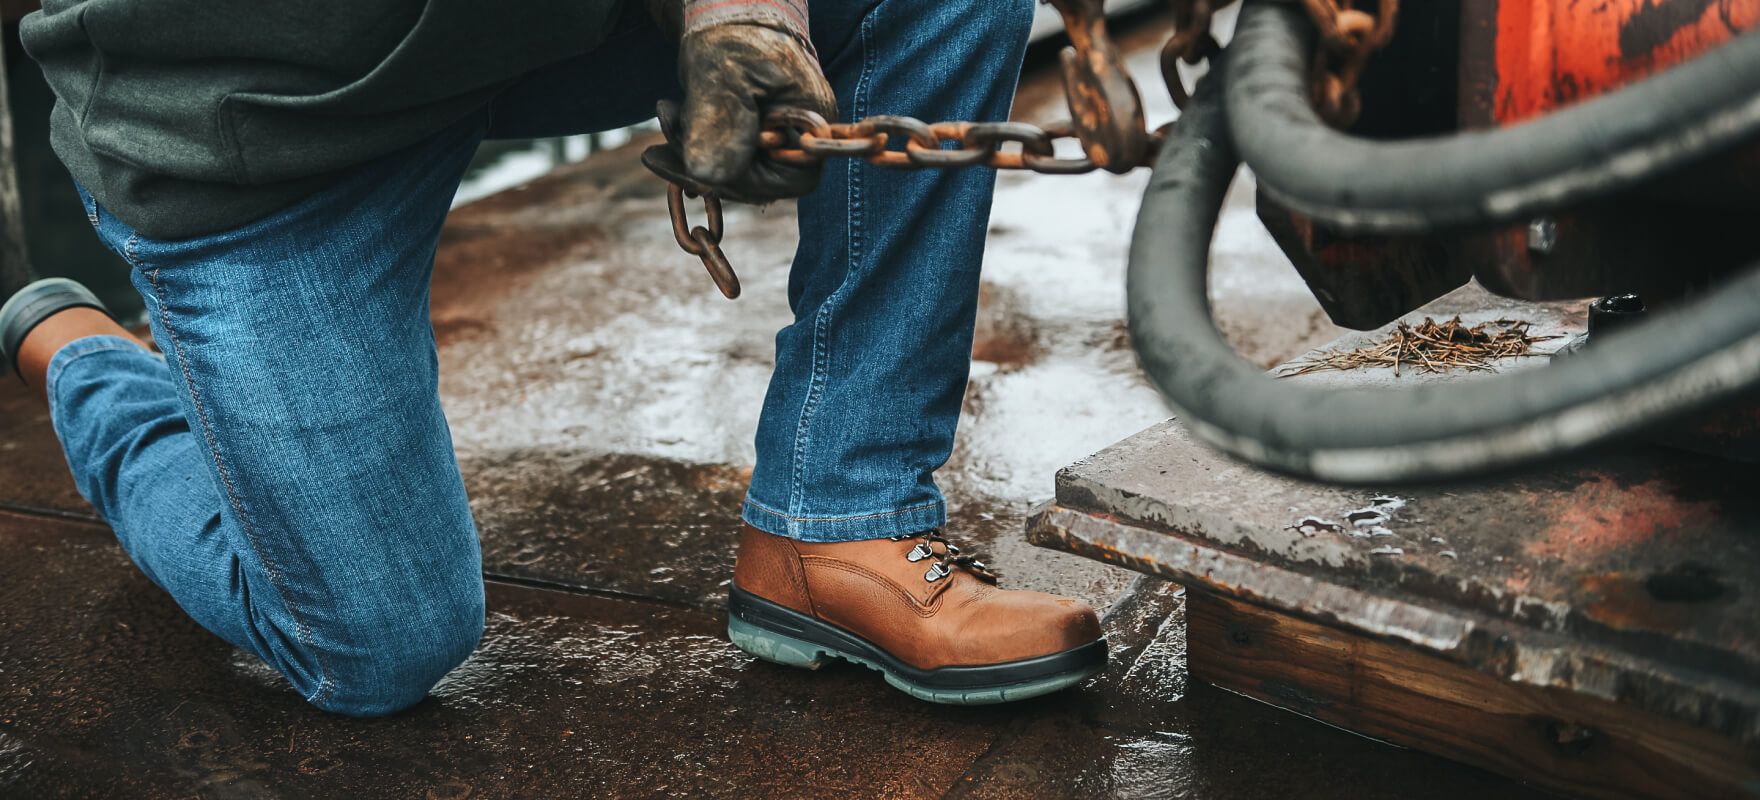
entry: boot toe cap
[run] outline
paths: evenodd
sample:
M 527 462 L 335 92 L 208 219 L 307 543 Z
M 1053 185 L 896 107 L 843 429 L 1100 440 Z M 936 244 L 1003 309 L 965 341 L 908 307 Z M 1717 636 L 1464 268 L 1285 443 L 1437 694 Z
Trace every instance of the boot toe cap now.
M 974 628 L 978 634 L 970 644 L 975 645 L 973 656 L 992 663 L 1022 660 L 1060 653 L 1090 644 L 1103 637 L 1097 615 L 1089 605 L 1079 600 L 1035 592 L 1008 591 L 998 592 Z

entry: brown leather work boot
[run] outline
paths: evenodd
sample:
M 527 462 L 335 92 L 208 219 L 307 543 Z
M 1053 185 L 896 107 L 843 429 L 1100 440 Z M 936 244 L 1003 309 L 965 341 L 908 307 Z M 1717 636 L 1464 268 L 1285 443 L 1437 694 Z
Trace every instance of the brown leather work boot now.
M 935 531 L 908 537 L 841 543 L 804 543 L 744 526 L 730 598 L 729 636 L 735 645 L 761 659 L 816 670 L 833 656 L 881 671 L 887 682 L 922 700 L 950 704 L 989 704 L 1035 697 L 1076 684 L 1105 668 L 1107 650 L 1095 613 L 1083 602 L 1036 592 L 998 589 L 995 577 L 969 555 L 962 555 Z

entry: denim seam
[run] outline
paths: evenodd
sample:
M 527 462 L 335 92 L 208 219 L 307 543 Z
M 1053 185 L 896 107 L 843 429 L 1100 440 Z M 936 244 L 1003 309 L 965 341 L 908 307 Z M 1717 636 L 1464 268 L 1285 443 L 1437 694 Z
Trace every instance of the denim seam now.
M 848 176 L 848 211 L 849 241 L 846 256 L 844 281 L 824 300 L 815 316 L 813 335 L 813 360 L 808 392 L 803 402 L 794 442 L 792 477 L 788 500 L 789 515 L 803 514 L 806 477 L 806 452 L 811 440 L 811 426 L 823 393 L 829 370 L 829 328 L 834 314 L 840 305 L 863 257 L 865 207 L 862 202 L 862 173 L 858 161 L 851 159 L 846 165 Z M 879 12 L 877 7 L 864 18 L 860 31 L 860 45 L 862 52 L 862 68 L 852 100 L 852 118 L 866 117 L 867 99 L 878 56 L 871 44 L 872 30 Z
M 100 353 L 119 351 L 140 351 L 140 347 L 120 340 L 110 341 L 116 337 L 99 336 L 75 341 L 64 346 L 51 360 L 51 367 L 45 377 L 45 392 L 50 397 L 57 397 L 56 387 L 60 377 L 69 366 L 87 356 Z M 90 342 L 83 346 L 79 346 L 82 342 Z
M 143 269 L 135 250 L 139 234 L 128 237 L 124 244 L 125 255 L 130 264 L 144 273 L 152 285 L 159 308 L 160 323 L 177 356 L 179 370 L 190 395 L 205 440 L 231 507 L 238 517 L 253 551 L 263 563 L 274 586 L 293 619 L 297 637 L 312 653 L 318 667 L 319 683 L 307 700 L 314 705 L 321 704 L 334 689 L 321 649 L 316 646 L 310 627 L 286 585 L 283 574 L 261 545 L 258 533 L 245 509 L 226 467 L 199 391 L 189 370 L 181 342 L 172 326 L 162 284 L 158 281 L 159 268 Z
M 762 511 L 792 522 L 849 522 L 903 515 L 927 509 L 935 508 L 943 505 L 942 501 L 933 501 L 886 511 L 849 516 L 815 517 L 793 515 L 778 511 L 748 496 L 746 502 Z

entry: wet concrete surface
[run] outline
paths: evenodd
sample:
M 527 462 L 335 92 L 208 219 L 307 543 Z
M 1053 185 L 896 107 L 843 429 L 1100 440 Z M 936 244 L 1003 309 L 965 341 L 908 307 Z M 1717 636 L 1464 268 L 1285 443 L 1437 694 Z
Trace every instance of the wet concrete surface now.
M 994 739 L 1012 713 L 1004 708 L 966 712 L 922 704 L 874 686 L 865 670 L 794 674 L 747 658 L 725 642 L 716 616 L 645 603 L 492 584 L 487 634 L 479 651 L 417 708 L 389 719 L 360 721 L 312 712 L 274 673 L 199 629 L 129 565 L 98 529 L 0 515 L 0 590 L 7 613 L 0 617 L 0 663 L 29 672 L 0 686 L 0 795 L 11 797 L 373 797 L 705 796 L 868 793 L 920 797 L 939 796 Z M 852 758 L 876 741 L 910 744 L 910 757 Z
M 1164 796 L 1471 797 L 1508 789 L 1490 776 L 1332 731 L 1184 679 L 1180 603 L 1172 586 L 1146 582 L 1106 622 L 1118 650 L 1107 674 L 1077 691 L 1007 707 L 953 708 L 923 704 L 881 687 L 871 672 L 843 665 L 806 673 L 754 661 L 724 641 L 719 615 L 644 602 L 491 583 L 487 632 L 480 650 L 417 708 L 387 719 L 363 721 L 312 712 L 274 673 L 204 632 L 129 565 L 100 526 L 0 512 L 0 769 L 0 797 L 546 797 L 579 796 L 666 797 L 1145 797 Z
M 44 405 L 8 375 L 0 392 L 0 479 L 0 508 L 56 516 L 66 516 L 96 520 L 96 514 L 79 494 L 72 480 L 51 424 L 49 412 Z
M 1107 672 L 1079 690 L 1008 707 L 965 709 L 924 705 L 885 687 L 871 671 L 838 665 L 812 674 L 755 662 L 724 641 L 722 604 L 774 332 L 789 319 L 783 291 L 796 226 L 791 208 L 729 208 L 727 249 L 745 281 L 745 297 L 730 304 L 670 239 L 661 188 L 634 160 L 641 141 L 459 209 L 449 221 L 436 267 L 432 312 L 441 347 L 442 392 L 483 539 L 491 612 L 482 648 L 419 708 L 385 720 L 355 721 L 312 711 L 269 670 L 199 629 L 132 567 L 74 492 L 43 415 L 13 383 L 0 390 L 0 792 L 0 797 L 445 797 L 606 796 L 1352 797 L 1520 795 L 1523 790 L 1484 773 L 1333 730 L 1185 680 L 1182 603 L 1176 588 L 1114 567 L 1029 546 L 1022 531 L 1028 509 L 1052 496 L 1055 470 L 1168 416 L 1136 369 L 1122 325 L 1124 249 L 1145 176 L 1001 177 L 986 267 L 978 346 L 957 449 L 941 480 L 954 504 L 952 534 L 985 552 L 1011 585 L 1079 595 L 1103 610 L 1116 657 Z M 1238 187 L 1222 223 L 1215 300 L 1226 331 L 1254 360 L 1274 364 L 1332 338 L 1335 332 L 1252 216 L 1250 185 Z M 1148 26 L 1124 37 L 1157 123 L 1172 113 L 1154 77 L 1155 47 L 1167 31 Z M 1040 63 L 1022 86 L 1021 117 L 1052 119 L 1055 76 Z

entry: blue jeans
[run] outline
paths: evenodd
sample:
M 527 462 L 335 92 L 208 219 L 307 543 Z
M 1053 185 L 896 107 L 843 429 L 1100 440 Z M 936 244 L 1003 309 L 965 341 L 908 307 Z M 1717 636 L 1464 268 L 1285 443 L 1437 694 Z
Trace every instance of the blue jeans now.
M 650 23 L 635 15 L 599 50 L 536 72 L 510 87 L 491 106 L 414 147 L 356 168 L 314 197 L 239 229 L 185 241 L 142 238 L 81 192 L 98 236 L 128 260 L 163 359 L 123 339 L 96 336 L 71 343 L 52 359 L 47 384 L 55 426 L 80 489 L 112 526 L 135 563 L 204 627 L 268 662 L 314 705 L 350 715 L 381 715 L 413 704 L 475 648 L 485 620 L 479 544 L 437 393 L 437 357 L 427 316 L 430 269 L 450 200 L 479 140 L 607 130 L 649 118 L 656 98 L 678 95 L 671 49 Z M 817 541 L 871 538 L 933 529 L 946 517 L 932 474 L 948 458 L 968 370 L 980 263 L 994 178 L 990 170 L 910 174 L 848 162 L 829 165 L 820 189 L 800 202 L 802 237 L 788 289 L 796 321 L 777 335 L 777 368 L 762 413 L 745 520 L 770 532 Z M 814 3 L 813 36 L 846 118 L 906 113 L 929 119 L 1003 119 L 1008 112 L 1032 10 L 1032 0 L 854 0 Z

